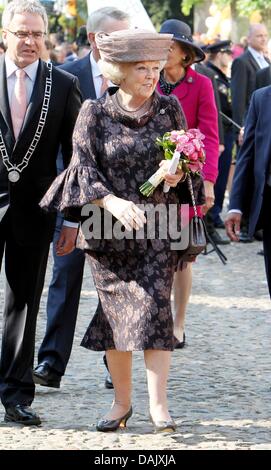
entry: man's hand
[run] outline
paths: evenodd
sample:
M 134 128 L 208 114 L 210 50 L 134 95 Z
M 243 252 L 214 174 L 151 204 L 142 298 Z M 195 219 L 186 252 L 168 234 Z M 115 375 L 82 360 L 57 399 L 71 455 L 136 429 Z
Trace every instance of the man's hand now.
M 242 215 L 242 214 L 235 212 L 231 212 L 227 214 L 225 222 L 226 230 L 227 235 L 228 235 L 231 240 L 237 242 L 239 241 L 240 231 L 240 226 Z
M 214 199 L 215 201 L 214 194 L 214 183 L 213 183 L 210 181 L 204 181 L 205 199 L 206 199 L 205 204 L 204 204 L 202 209 L 203 215 L 207 215 L 206 214 L 210 208 L 214 205 Z
M 70 253 L 75 249 L 78 230 L 78 228 L 63 226 L 61 230 L 59 239 L 56 244 L 56 252 L 58 256 L 62 256 L 66 255 Z

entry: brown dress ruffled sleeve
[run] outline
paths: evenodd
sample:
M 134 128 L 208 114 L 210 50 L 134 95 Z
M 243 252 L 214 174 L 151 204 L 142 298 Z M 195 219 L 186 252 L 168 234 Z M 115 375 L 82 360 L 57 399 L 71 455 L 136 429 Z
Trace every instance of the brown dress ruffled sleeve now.
M 63 211 L 75 207 L 79 208 L 92 201 L 97 199 L 101 199 L 107 195 L 113 193 L 111 186 L 100 169 L 97 159 L 99 152 L 97 146 L 97 139 L 99 131 L 99 110 L 100 106 L 97 101 L 86 100 L 82 107 L 77 120 L 73 136 L 73 155 L 69 167 L 56 178 L 47 192 L 41 201 L 39 206 L 48 211 L 56 210 Z

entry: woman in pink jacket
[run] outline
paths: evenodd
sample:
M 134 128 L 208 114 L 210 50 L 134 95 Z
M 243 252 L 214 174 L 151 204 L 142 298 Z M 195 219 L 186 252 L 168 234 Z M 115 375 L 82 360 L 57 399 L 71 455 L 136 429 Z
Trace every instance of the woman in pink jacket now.
M 198 128 L 205 136 L 204 145 L 205 143 L 206 158 L 203 173 L 206 202 L 202 209 L 204 215 L 214 203 L 214 193 L 213 188 L 217 177 L 218 169 L 219 145 L 217 111 L 212 84 L 210 79 L 200 74 L 191 68 L 192 63 L 203 61 L 205 57 L 204 52 L 193 43 L 190 26 L 180 20 L 172 19 L 166 21 L 162 24 L 160 32 L 173 34 L 172 46 L 164 69 L 161 73 L 160 80 L 157 88 L 160 93 L 166 95 L 173 94 L 178 98 L 186 117 L 188 128 Z M 190 296 L 192 284 L 192 264 L 188 262 L 186 267 L 177 271 L 175 278 L 174 291 L 175 308 L 176 312 L 174 324 L 174 333 L 178 341 L 175 348 L 182 348 L 185 343 L 184 324 L 187 304 Z

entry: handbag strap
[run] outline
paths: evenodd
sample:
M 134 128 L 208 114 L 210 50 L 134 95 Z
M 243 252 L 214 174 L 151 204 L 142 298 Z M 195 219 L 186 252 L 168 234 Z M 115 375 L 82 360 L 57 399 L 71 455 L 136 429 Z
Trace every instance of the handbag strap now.
M 187 178 L 189 191 L 190 191 L 192 202 L 194 213 L 197 218 L 198 215 L 197 208 L 195 200 L 193 188 L 191 176 L 188 174 Z

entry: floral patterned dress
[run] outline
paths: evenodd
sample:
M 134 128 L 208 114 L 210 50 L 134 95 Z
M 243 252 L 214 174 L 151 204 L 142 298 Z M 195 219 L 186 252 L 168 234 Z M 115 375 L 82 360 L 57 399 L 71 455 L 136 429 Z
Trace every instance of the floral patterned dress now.
M 152 196 L 147 199 L 139 192 L 140 185 L 149 178 L 159 166 L 159 162 L 163 159 L 163 154 L 155 144 L 156 138 L 173 129 L 186 128 L 185 118 L 176 97 L 164 97 L 154 93 L 151 109 L 139 119 L 122 114 L 116 107 L 111 95 L 117 91 L 113 88 L 99 100 L 88 100 L 84 102 L 75 127 L 73 145 L 74 150 L 72 159 L 68 169 L 58 176 L 41 202 L 41 206 L 47 210 L 58 209 L 69 215 L 80 215 L 81 209 L 84 205 L 113 193 L 117 196 L 132 201 L 137 204 L 163 204 L 168 208 L 169 204 L 178 204 L 178 192 L 173 189 L 164 194 L 162 184 L 157 188 Z M 116 349 L 122 351 L 144 350 L 149 349 L 174 350 L 173 323 L 170 301 L 170 296 L 174 272 L 178 262 L 178 252 L 171 249 L 171 241 L 169 235 L 163 239 L 135 239 L 101 239 L 84 238 L 81 233 L 78 244 L 80 248 L 84 249 L 91 268 L 99 299 L 98 307 L 82 340 L 82 346 L 94 350 Z

